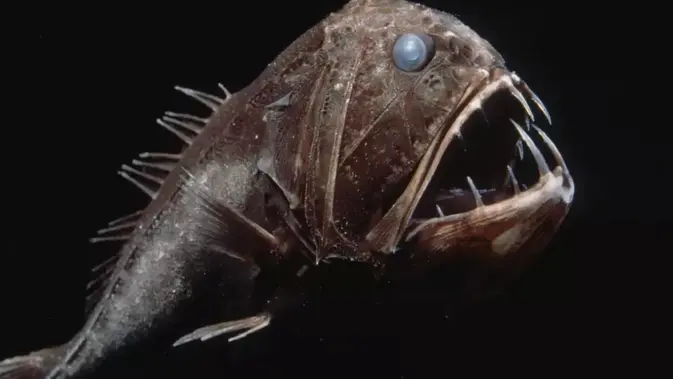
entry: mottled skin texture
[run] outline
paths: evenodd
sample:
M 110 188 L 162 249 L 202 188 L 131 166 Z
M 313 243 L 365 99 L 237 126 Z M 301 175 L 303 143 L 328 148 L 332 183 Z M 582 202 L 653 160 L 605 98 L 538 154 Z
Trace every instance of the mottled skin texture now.
M 375 251 L 390 253 L 398 241 L 407 221 L 404 216 L 410 209 L 409 201 L 415 193 L 400 199 L 392 209 L 383 209 L 383 204 L 402 194 L 392 188 L 405 181 L 428 150 L 432 140 L 438 135 L 481 69 L 504 66 L 502 59 L 487 43 L 452 17 L 408 3 L 394 2 L 353 2 L 342 13 L 325 20 L 325 26 L 313 30 L 303 37 L 321 47 L 306 57 L 311 63 L 311 74 L 303 77 L 308 82 L 320 81 L 311 97 L 302 98 L 289 109 L 279 113 L 269 127 L 279 136 L 270 144 L 274 165 L 268 173 L 289 196 L 296 216 L 305 227 L 303 233 L 310 236 L 310 250 L 319 259 L 333 255 L 359 260 L 371 260 Z M 418 73 L 405 73 L 395 67 L 390 55 L 395 38 L 404 32 L 425 31 L 436 36 L 437 52 L 429 67 Z M 279 77 L 284 84 L 283 92 L 295 90 L 297 85 Z M 302 122 L 290 122 L 298 117 Z
M 454 143 L 466 117 L 480 105 L 472 101 L 496 88 L 507 89 L 523 82 L 508 72 L 500 55 L 473 31 L 448 14 L 403 1 L 355 0 L 305 33 L 276 58 L 254 83 L 227 99 L 210 117 L 205 128 L 184 152 L 178 166 L 167 177 L 125 246 L 110 282 L 80 333 L 63 347 L 34 354 L 28 363 L 34 371 L 21 377 L 74 377 L 92 372 L 111 355 L 162 333 L 178 338 L 183 331 L 172 328 L 195 294 L 214 282 L 225 281 L 232 319 L 263 311 L 251 302 L 257 272 L 278 271 L 281 278 L 291 278 L 303 264 L 311 266 L 329 259 L 346 259 L 369 263 L 377 274 L 388 275 L 388 259 L 403 247 L 402 270 L 448 262 L 458 254 L 468 253 L 479 257 L 486 267 L 513 273 L 522 266 L 520 262 L 545 245 L 565 216 L 572 198 L 572 181 L 566 171 L 557 169 L 524 194 L 453 217 L 412 217 L 448 145 Z M 436 43 L 436 54 L 422 71 L 410 73 L 397 69 L 390 55 L 397 36 L 411 32 L 428 33 Z M 0 365 L 0 379 L 18 372 L 4 374 Z

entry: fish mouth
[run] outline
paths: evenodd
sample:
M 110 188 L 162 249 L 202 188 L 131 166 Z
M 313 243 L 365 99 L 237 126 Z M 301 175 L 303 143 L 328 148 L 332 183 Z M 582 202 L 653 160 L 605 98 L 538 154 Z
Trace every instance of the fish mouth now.
M 405 238 L 406 242 L 417 239 L 431 250 L 445 250 L 458 245 L 463 241 L 478 239 L 487 242 L 494 251 L 507 252 L 524 244 L 544 222 L 551 220 L 557 228 L 569 209 L 574 193 L 574 183 L 561 154 L 549 137 L 537 126 L 538 122 L 551 125 L 551 119 L 542 102 L 515 73 L 506 73 L 493 78 L 470 98 L 467 104 L 454 119 L 444 139 L 448 141 L 445 148 L 435 151 L 442 156 L 434 171 L 428 173 L 431 177 L 411 217 Z M 505 233 L 515 228 L 517 233 Z M 505 234 L 510 237 L 498 239 Z

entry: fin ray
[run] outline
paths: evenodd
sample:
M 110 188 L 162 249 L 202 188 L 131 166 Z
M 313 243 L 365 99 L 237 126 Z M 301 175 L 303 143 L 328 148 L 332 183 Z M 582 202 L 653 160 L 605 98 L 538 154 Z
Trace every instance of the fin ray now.
M 217 110 L 220 105 L 224 103 L 225 100 L 213 95 L 208 94 L 203 92 L 180 86 L 175 86 L 174 88 L 179 91 L 192 98 L 200 102 L 205 105 L 213 111 Z
M 174 168 L 174 164 L 168 163 L 159 163 L 143 161 L 137 159 L 133 159 L 135 160 L 132 160 L 132 164 L 139 167 L 145 167 L 159 170 L 168 173 Z
M 181 159 L 181 154 L 162 153 L 160 152 L 144 152 L 139 154 L 140 159 L 141 158 L 162 158 L 177 161 Z
M 219 250 L 226 250 L 231 254 L 239 255 L 243 259 L 242 255 L 254 254 L 262 250 L 266 253 L 277 248 L 280 244 L 276 237 L 261 226 L 230 206 L 219 201 L 207 192 L 195 185 L 192 174 L 182 167 L 183 172 L 181 189 L 185 195 L 195 198 L 204 211 L 207 221 L 201 231 L 206 239 L 215 244 L 214 249 Z M 236 247 L 224 245 L 228 239 L 222 237 L 227 235 L 237 235 L 234 241 L 246 240 L 257 242 L 246 245 L 246 251 L 237 251 Z M 249 237 L 239 237 L 243 235 Z
M 131 235 L 120 235 L 118 236 L 111 236 L 97 237 L 93 237 L 89 239 L 90 243 L 96 243 L 114 241 L 125 241 L 129 239 Z
M 108 283 L 119 258 L 119 254 L 114 254 L 92 268 L 91 272 L 93 277 L 86 285 L 85 313 L 89 313 L 94 305 L 100 300 L 103 290 Z
M 163 127 L 172 133 L 188 145 L 191 145 L 192 141 L 192 138 L 182 132 L 172 125 L 168 123 L 162 119 L 158 118 L 156 121 L 159 125 Z
M 135 220 L 139 218 L 144 213 L 144 209 L 142 209 L 129 214 L 125 215 L 113 220 L 108 223 L 108 226 L 114 226 L 118 224 L 132 220 Z
M 194 123 L 188 122 L 187 122 L 168 116 L 164 116 L 162 119 L 164 122 L 172 124 L 175 126 L 177 126 L 181 127 L 186 130 L 190 131 L 197 134 L 201 132 L 202 128 L 203 127 Z

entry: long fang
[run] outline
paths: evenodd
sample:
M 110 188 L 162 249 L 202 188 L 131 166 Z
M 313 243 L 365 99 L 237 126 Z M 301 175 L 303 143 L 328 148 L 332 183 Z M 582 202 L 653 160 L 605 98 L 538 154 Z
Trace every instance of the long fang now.
M 537 96 L 527 84 L 521 80 L 521 79 L 516 73 L 512 72 L 511 77 L 515 85 L 519 87 L 528 95 L 538 108 L 544 115 L 550 126 L 552 124 L 551 117 L 549 113 L 541 99 Z
M 183 87 L 179 86 L 175 86 L 174 88 L 179 91 L 192 98 L 200 102 L 208 107 L 214 111 L 225 101 L 218 97 L 206 93 Z
M 471 191 L 475 199 L 476 205 L 477 207 L 481 207 L 485 205 L 484 204 L 482 199 L 472 179 L 468 176 L 466 178 Z
M 510 121 L 515 127 L 517 131 L 520 135 L 524 142 L 528 147 L 532 154 L 535 160 L 538 167 L 539 172 L 541 176 L 545 175 L 550 172 L 549 168 L 542 154 L 536 146 L 530 137 L 514 120 L 510 119 Z
M 546 119 L 550 126 L 552 123 L 551 117 L 547 109 L 542 101 L 528 86 L 524 84 L 524 89 L 528 94 L 541 112 L 542 112 Z
M 533 125 L 533 126 L 538 133 L 547 145 L 555 159 L 558 165 L 560 165 L 564 172 L 568 173 L 568 169 L 564 160 L 560 152 L 553 142 L 548 136 L 548 135 L 538 128 L 537 126 Z
M 511 94 L 515 97 L 517 101 L 521 104 L 529 118 L 533 121 L 535 120 L 533 113 L 530 107 L 525 99 L 523 95 L 518 89 L 514 87 L 510 87 L 509 89 Z

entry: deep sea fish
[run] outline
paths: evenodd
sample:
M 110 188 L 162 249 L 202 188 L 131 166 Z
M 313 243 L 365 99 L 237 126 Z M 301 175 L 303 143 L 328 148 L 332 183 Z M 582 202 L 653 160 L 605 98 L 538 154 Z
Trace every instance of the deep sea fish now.
M 225 335 L 231 340 L 240 339 L 273 323 L 276 301 L 285 290 L 295 288 L 303 273 L 331 260 L 348 260 L 368 265 L 375 277 L 420 275 L 438 265 L 459 265 L 469 260 L 470 278 L 485 278 L 485 287 L 501 288 L 549 242 L 570 209 L 575 186 L 559 150 L 537 124 L 552 124 L 547 109 L 522 78 L 506 68 L 503 58 L 490 44 L 450 14 L 401 0 L 353 0 L 301 35 L 248 86 L 233 94 L 224 89 L 220 97 L 185 88 L 176 88 L 213 110 L 207 118 L 168 111 L 158 122 L 186 143 L 181 153 L 143 153 L 129 165 L 122 166 L 120 174 L 152 198 L 147 208 L 110 224 L 93 241 L 119 240 L 124 243 L 118 256 L 96 269 L 100 279 L 86 323 L 67 344 L 0 361 L 0 379 L 94 377 L 103 363 L 160 335 L 178 344 Z M 175 327 L 193 304 L 194 295 L 221 282 L 229 316 L 218 324 Z

